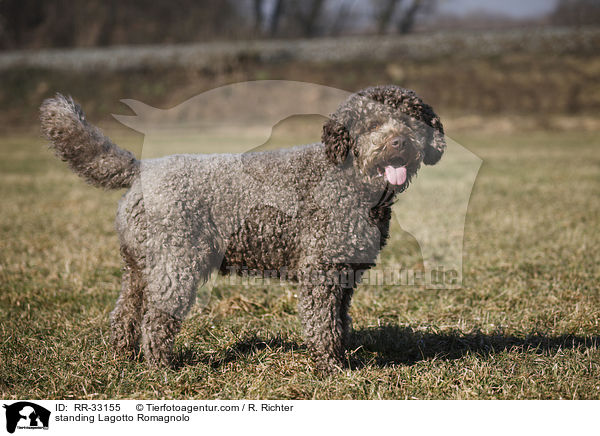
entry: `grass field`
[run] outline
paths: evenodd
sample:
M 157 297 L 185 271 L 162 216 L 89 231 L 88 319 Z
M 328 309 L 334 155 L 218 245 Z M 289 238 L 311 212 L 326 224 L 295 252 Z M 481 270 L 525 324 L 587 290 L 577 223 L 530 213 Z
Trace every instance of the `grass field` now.
M 0 398 L 102 399 L 123 398 L 236 399 L 240 398 L 333 399 L 517 399 L 600 398 L 600 232 L 600 137 L 596 132 L 458 133 L 455 139 L 484 159 L 472 196 L 465 228 L 464 285 L 460 290 L 426 290 L 418 288 L 361 286 L 355 295 L 352 310 L 355 332 L 348 359 L 353 370 L 325 378 L 314 372 L 300 333 L 293 287 L 231 286 L 225 279 L 218 282 L 207 305 L 194 308 L 176 342 L 178 369 L 149 370 L 142 361 L 128 361 L 115 357 L 110 346 L 109 317 L 121 285 L 117 238 L 112 227 L 119 192 L 103 192 L 87 186 L 51 155 L 38 137 L 25 134 L 0 137 L 0 341 Z M 416 241 L 396 227 L 381 259 L 400 254 L 418 264 Z M 125 147 L 140 151 L 140 136 L 121 134 L 115 139 Z

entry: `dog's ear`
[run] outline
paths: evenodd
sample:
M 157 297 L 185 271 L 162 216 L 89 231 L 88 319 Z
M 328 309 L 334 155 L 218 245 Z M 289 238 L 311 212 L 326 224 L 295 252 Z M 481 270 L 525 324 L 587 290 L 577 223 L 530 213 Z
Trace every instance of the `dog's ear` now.
M 423 161 L 424 164 L 429 165 L 434 165 L 439 161 L 442 156 L 444 152 L 446 147 L 446 143 L 444 138 L 444 134 L 438 130 L 434 130 L 431 140 L 425 148 L 425 155 Z
M 354 149 L 354 142 L 346 126 L 334 118 L 330 118 L 324 125 L 321 139 L 325 146 L 327 158 L 334 164 L 341 164 L 345 162 L 351 149 Z

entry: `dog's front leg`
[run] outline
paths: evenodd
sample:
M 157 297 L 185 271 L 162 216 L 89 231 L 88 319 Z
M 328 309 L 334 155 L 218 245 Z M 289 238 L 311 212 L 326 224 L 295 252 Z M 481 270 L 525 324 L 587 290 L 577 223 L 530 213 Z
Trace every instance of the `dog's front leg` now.
M 316 273 L 304 278 L 301 283 L 301 290 L 299 298 L 299 311 L 301 318 L 306 342 L 318 370 L 328 373 L 342 370 L 343 366 L 345 320 L 342 316 L 343 290 L 336 279 L 323 274 Z

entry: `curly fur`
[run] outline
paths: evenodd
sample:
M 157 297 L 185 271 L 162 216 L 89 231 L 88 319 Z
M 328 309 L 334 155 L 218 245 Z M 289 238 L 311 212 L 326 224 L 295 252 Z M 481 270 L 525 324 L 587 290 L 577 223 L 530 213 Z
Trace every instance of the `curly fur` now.
M 372 267 L 388 236 L 392 202 L 406 188 L 422 163 L 432 164 L 438 161 L 445 148 L 442 125 L 436 114 L 411 91 L 394 86 L 379 86 L 359 91 L 344 102 L 323 128 L 322 142 L 284 150 L 238 155 L 176 155 L 139 162 L 129 153 L 118 148 L 96 128 L 87 123 L 81 109 L 70 99 L 60 96 L 45 101 L 41 108 L 42 128 L 57 155 L 90 183 L 107 188 L 129 187 L 119 204 L 116 221 L 124 264 L 122 293 L 111 316 L 114 346 L 118 352 L 135 356 L 139 343 L 149 365 L 166 365 L 171 362 L 173 342 L 184 318 L 193 305 L 197 289 L 215 268 L 224 273 L 239 273 L 245 269 L 271 272 L 299 283 L 299 311 L 307 344 L 318 368 L 326 372 L 342 367 L 344 348 L 352 325 L 348 312 L 353 291 L 365 269 Z M 405 183 L 392 183 L 382 172 L 389 165 L 406 169 Z M 294 193 L 289 211 L 274 206 L 265 200 L 287 192 Z
M 58 94 L 55 98 L 44 101 L 40 109 L 42 130 L 48 139 L 57 156 L 68 163 L 72 170 L 83 177 L 92 185 L 112 189 L 129 187 L 139 172 L 139 163 L 133 154 L 117 147 L 94 126 L 88 124 L 80 107 L 71 99 Z

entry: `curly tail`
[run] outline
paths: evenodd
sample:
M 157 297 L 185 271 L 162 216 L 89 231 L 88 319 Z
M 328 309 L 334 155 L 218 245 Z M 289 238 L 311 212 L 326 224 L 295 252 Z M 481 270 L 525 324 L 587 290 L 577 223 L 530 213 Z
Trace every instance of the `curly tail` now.
M 80 106 L 69 97 L 58 94 L 53 98 L 45 100 L 40 108 L 40 115 L 42 131 L 50 142 L 50 146 L 58 157 L 69 164 L 70 168 L 92 185 L 109 189 L 114 189 L 130 187 L 139 172 L 140 163 L 131 152 L 119 148 L 96 127 L 88 123 Z

